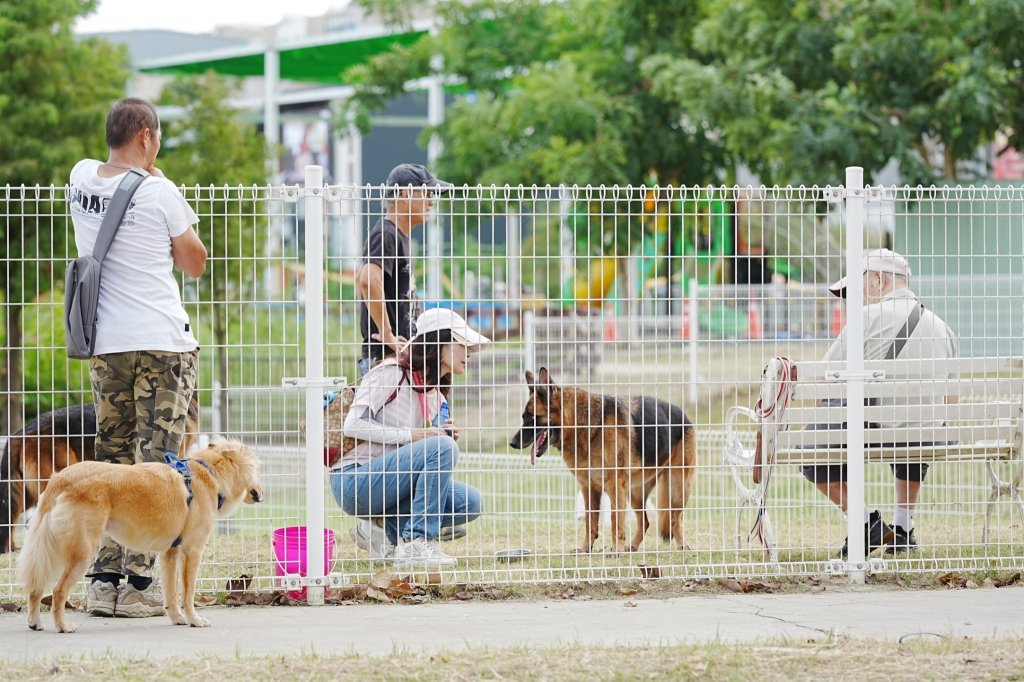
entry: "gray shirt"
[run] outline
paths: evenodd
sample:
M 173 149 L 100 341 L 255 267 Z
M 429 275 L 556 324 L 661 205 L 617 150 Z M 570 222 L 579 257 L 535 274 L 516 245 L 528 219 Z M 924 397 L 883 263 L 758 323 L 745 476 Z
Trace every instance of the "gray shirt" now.
M 951 329 L 938 315 L 925 308 L 919 321 L 897 359 L 936 359 L 935 363 L 914 374 L 886 378 L 932 380 L 949 378 L 949 374 L 942 360 L 958 357 L 958 342 Z M 884 359 L 896 336 L 906 323 L 911 311 L 919 304 L 916 295 L 908 288 L 891 291 L 878 302 L 864 307 L 864 361 Z M 826 362 L 842 362 L 847 359 L 846 348 L 847 328 L 844 328 L 829 348 L 824 358 Z M 933 422 L 881 422 L 882 427 L 927 427 L 936 426 Z M 927 404 L 941 402 L 939 398 L 913 398 L 914 403 Z M 897 399 L 881 401 L 880 405 L 897 405 Z

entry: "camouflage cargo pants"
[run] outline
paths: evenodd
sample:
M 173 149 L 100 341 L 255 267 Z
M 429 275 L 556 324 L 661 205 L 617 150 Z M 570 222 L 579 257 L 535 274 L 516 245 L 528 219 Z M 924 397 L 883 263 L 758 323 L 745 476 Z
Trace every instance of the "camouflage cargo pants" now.
M 165 452 L 178 453 L 186 424 L 188 406 L 196 386 L 198 350 L 183 353 L 150 351 L 137 351 L 99 355 L 90 359 L 90 374 L 97 419 L 96 460 L 122 464 L 164 461 Z M 128 576 L 152 577 L 156 554 L 133 552 L 125 549 L 105 535 L 88 575 L 112 573 Z

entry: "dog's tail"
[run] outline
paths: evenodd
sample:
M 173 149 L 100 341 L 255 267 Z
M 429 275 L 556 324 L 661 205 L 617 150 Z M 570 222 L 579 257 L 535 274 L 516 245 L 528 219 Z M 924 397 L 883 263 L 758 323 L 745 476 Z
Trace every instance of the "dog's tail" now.
M 59 478 L 52 481 L 40 499 L 36 513 L 30 522 L 23 547 L 18 557 L 17 568 L 18 581 L 24 588 L 26 596 L 42 594 L 57 578 L 64 567 L 64 560 L 59 544 L 52 513 L 63 492 L 62 482 Z
M 684 427 L 683 438 L 673 446 L 668 465 L 659 472 L 657 487 L 658 491 L 659 533 L 663 539 L 682 539 L 682 512 L 689 501 L 696 472 L 697 449 L 695 427 L 687 420 Z

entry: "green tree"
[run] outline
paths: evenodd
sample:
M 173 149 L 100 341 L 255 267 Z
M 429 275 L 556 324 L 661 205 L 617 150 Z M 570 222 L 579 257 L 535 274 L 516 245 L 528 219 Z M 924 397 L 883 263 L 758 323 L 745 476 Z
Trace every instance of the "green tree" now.
M 0 217 L 0 238 L 5 248 L 0 263 L 0 291 L 3 297 L 5 333 L 0 426 L 8 434 L 20 427 L 22 414 L 21 395 L 27 389 L 34 397 L 54 390 L 66 377 L 53 376 L 54 385 L 32 385 L 39 372 L 23 366 L 23 315 L 26 304 L 49 293 L 62 278 L 64 263 L 74 254 L 62 190 L 45 187 L 54 184 L 64 186 L 70 169 L 81 157 L 104 154 L 104 119 L 111 103 L 124 92 L 128 61 L 125 51 L 100 40 L 77 41 L 71 33 L 75 20 L 95 8 L 95 0 L 22 0 L 0 3 L 0 184 L 6 185 Z M 34 415 L 40 405 L 26 405 L 24 410 Z
M 438 73 L 461 90 L 442 125 L 424 135 L 439 134 L 444 146 L 437 170 L 457 183 L 548 185 L 642 184 L 653 169 L 661 182 L 698 184 L 720 180 L 725 158 L 708 125 L 685 119 L 678 105 L 651 94 L 649 79 L 639 68 L 643 56 L 660 51 L 686 55 L 691 48 L 690 28 L 699 16 L 697 0 L 572 0 L 562 3 L 528 0 L 511 3 L 500 0 L 462 0 L 438 4 L 439 30 L 411 47 L 396 49 L 348 72 L 347 81 L 355 83 L 356 91 L 341 114 L 365 129 L 371 112 L 383 108 L 390 99 L 404 91 L 407 82 Z M 640 196 L 635 195 L 589 207 L 579 202 L 568 225 L 575 231 L 580 255 L 622 254 L 650 227 L 646 220 L 619 220 L 616 216 L 639 213 Z M 470 222 L 475 211 L 454 208 L 454 214 Z M 557 204 L 540 209 L 558 212 Z
M 961 177 L 959 162 L 975 158 L 979 146 L 990 143 L 996 131 L 1013 123 L 1012 103 L 1021 101 L 1020 38 L 1003 21 L 1024 16 L 1020 1 L 857 0 L 839 4 L 825 0 L 739 0 L 728 3 L 710 3 L 694 31 L 695 55 L 651 54 L 642 64 L 655 94 L 679 106 L 689 117 L 713 123 L 734 164 L 745 163 L 767 183 L 841 183 L 845 166 L 858 165 L 873 173 L 895 159 L 905 180 L 912 183 Z
M 263 191 L 258 188 L 266 183 L 267 150 L 264 140 L 253 125 L 240 119 L 239 112 L 226 103 L 235 90 L 233 82 L 211 72 L 204 75 L 178 78 L 165 87 L 160 102 L 182 107 L 182 116 L 164 122 L 165 149 L 159 162 L 168 177 L 177 183 L 195 187 L 195 196 L 188 196 L 201 219 L 196 229 L 209 252 L 207 271 L 196 283 L 201 316 L 208 317 L 214 333 L 216 375 L 222 389 L 229 387 L 228 328 L 242 313 L 241 301 L 253 301 L 262 271 L 262 253 L 266 241 L 267 225 Z M 227 426 L 227 401 L 221 401 L 221 423 Z

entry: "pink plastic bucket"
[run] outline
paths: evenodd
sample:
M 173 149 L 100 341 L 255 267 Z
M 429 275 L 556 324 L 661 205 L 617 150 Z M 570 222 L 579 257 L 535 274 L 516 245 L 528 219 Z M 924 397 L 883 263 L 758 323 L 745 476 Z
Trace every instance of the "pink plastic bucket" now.
M 303 526 L 292 526 L 275 529 L 272 534 L 272 545 L 275 556 L 275 574 L 280 577 L 291 574 L 307 575 L 306 543 L 307 529 Z M 324 528 L 324 575 L 329 574 L 335 545 L 335 534 L 332 529 Z M 306 588 L 296 591 L 289 591 L 289 596 L 294 599 L 301 600 L 306 598 Z M 325 589 L 325 595 L 330 592 Z

